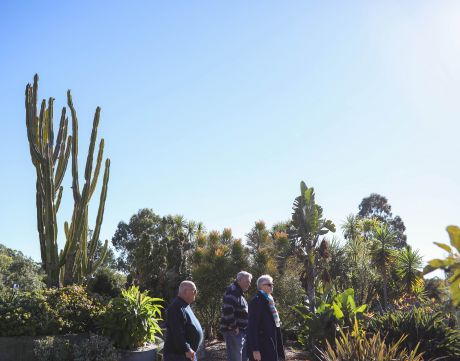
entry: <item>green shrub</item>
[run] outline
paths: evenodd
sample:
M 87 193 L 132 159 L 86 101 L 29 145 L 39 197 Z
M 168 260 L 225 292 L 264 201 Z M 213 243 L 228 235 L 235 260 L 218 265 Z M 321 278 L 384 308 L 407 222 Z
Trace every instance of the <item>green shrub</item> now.
M 422 308 L 416 308 L 406 311 L 391 311 L 379 316 L 375 316 L 368 321 L 368 331 L 374 333 L 380 333 L 385 334 L 387 342 L 395 342 L 403 336 L 407 336 L 402 343 L 405 348 L 412 349 L 419 343 L 419 349 L 427 359 L 437 357 L 447 357 L 443 360 L 456 360 L 460 359 L 460 331 L 452 328 L 447 325 L 447 316 L 440 312 L 431 312 Z
M 74 348 L 73 357 L 74 355 L 74 361 L 117 361 L 120 357 L 117 351 L 114 347 L 111 341 L 107 338 L 99 335 L 91 334 L 89 338 L 83 341 L 79 346 Z
M 19 292 L 14 295 L 8 295 L 4 294 L 0 299 L 0 336 L 21 336 L 26 335 L 30 336 L 50 334 L 57 326 L 57 322 L 55 313 L 46 301 L 45 295 L 41 292 Z
M 143 345 L 148 342 L 155 342 L 157 334 L 162 334 L 161 328 L 159 327 L 158 322 L 161 318 L 161 310 L 162 306 L 157 303 L 162 301 L 162 299 L 149 297 L 146 290 L 141 293 L 138 287 L 132 286 L 131 288 L 122 292 L 122 296 L 117 298 L 112 299 L 102 321 L 102 325 L 104 334 L 110 337 L 114 342 L 116 347 L 123 349 L 134 349 Z
M 294 309 L 302 318 L 301 324 L 298 335 L 298 342 L 302 345 L 307 347 L 312 344 L 323 345 L 326 340 L 332 344 L 336 336 L 338 326 L 347 328 L 352 327 L 354 321 L 356 317 L 361 318 L 367 306 L 363 305 L 357 307 L 354 300 L 354 290 L 351 288 L 332 297 L 332 301 L 329 303 L 322 301 L 321 302 L 314 313 L 311 313 L 307 307 L 303 305 L 295 306 Z
M 46 338 L 34 341 L 34 354 L 37 361 L 55 361 L 72 360 L 72 346 L 69 341 L 70 340 L 51 336 L 46 337 Z
M 101 302 L 87 293 L 82 287 L 73 286 L 59 289 L 52 289 L 30 292 L 19 292 L 15 294 L 3 294 L 0 298 L 0 336 L 20 336 L 53 335 L 69 333 L 77 333 L 95 331 L 98 318 L 103 314 L 105 307 Z
M 340 335 L 335 341 L 335 346 L 333 346 L 327 341 L 325 350 L 319 350 L 319 359 L 322 361 L 409 361 L 423 361 L 423 355 L 418 352 L 417 346 L 410 351 L 403 347 L 404 336 L 393 343 L 388 343 L 386 339 L 381 337 L 379 332 L 369 337 L 359 329 L 357 321 L 356 321 L 352 330 L 345 332 L 341 329 L 339 331 Z
M 95 274 L 94 278 L 90 279 L 88 285 L 88 289 L 90 292 L 97 293 L 105 297 L 111 297 L 109 298 L 117 297 L 120 295 L 126 283 L 126 278 L 125 276 L 107 268 L 101 268 Z
M 49 289 L 45 291 L 47 301 L 51 308 L 56 312 L 57 318 L 58 329 L 53 331 L 58 334 L 90 332 L 95 332 L 97 327 L 96 325 L 100 316 L 101 316 L 105 309 L 104 305 L 96 298 L 92 296 L 81 286 L 70 286 L 58 289 Z

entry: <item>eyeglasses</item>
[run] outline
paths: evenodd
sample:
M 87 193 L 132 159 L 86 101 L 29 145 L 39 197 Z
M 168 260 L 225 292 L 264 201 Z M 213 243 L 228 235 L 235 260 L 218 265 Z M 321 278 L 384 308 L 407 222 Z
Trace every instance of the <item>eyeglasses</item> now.
M 273 287 L 275 285 L 272 283 L 266 283 L 262 285 L 265 286 Z

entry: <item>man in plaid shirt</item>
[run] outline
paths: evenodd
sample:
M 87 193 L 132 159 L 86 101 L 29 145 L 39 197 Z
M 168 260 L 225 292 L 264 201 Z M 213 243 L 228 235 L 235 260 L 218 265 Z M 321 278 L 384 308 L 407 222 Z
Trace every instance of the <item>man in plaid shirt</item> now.
M 229 361 L 247 361 L 246 350 L 246 331 L 248 320 L 248 303 L 242 294 L 249 289 L 252 278 L 252 274 L 242 271 L 237 274 L 236 280 L 231 285 L 227 287 L 226 291 L 223 297 L 223 302 L 221 318 L 220 329 L 226 342 L 227 357 Z

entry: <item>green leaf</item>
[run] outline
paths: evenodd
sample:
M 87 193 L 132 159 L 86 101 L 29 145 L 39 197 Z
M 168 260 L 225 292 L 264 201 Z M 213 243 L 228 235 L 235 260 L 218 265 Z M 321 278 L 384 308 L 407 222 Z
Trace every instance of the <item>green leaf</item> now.
M 450 288 L 451 293 L 452 297 L 452 301 L 455 307 L 460 305 L 460 281 L 457 279 L 455 282 L 451 283 Z
M 439 247 L 443 249 L 449 253 L 453 253 L 451 247 L 443 243 L 434 242 L 434 244 L 435 244 Z
M 337 320 L 341 320 L 344 316 L 344 314 L 341 309 L 341 308 L 338 304 L 334 302 L 332 305 L 333 313 Z
M 452 226 L 452 225 L 447 227 L 447 232 L 449 233 L 450 241 L 451 245 L 454 246 L 460 253 L 460 228 L 456 226 Z
M 434 268 L 434 269 L 441 268 L 446 266 L 446 261 L 439 259 L 433 259 L 428 262 L 428 265 Z

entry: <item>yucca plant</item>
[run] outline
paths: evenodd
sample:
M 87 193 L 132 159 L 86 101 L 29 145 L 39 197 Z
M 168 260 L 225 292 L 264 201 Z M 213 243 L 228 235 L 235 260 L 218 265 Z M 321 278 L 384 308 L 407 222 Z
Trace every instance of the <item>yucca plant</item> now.
M 140 292 L 138 286 L 133 286 L 122 292 L 122 296 L 113 299 L 110 303 L 106 314 L 102 321 L 103 332 L 113 340 L 116 347 L 123 349 L 135 349 L 144 345 L 144 344 L 154 342 L 157 338 L 156 334 L 163 334 L 158 323 L 161 319 L 161 309 L 164 307 L 158 303 L 164 301 L 159 298 L 153 298 L 147 295 L 147 291 Z
M 392 344 L 387 344 L 385 338 L 381 336 L 379 332 L 369 337 L 366 336 L 364 331 L 359 328 L 357 320 L 355 320 L 353 330 L 346 332 L 340 329 L 340 335 L 335 342 L 335 347 L 331 345 L 328 341 L 324 350 L 319 350 L 319 359 L 322 361 L 423 361 L 423 354 L 418 352 L 418 345 L 412 351 L 402 347 L 405 335 Z

